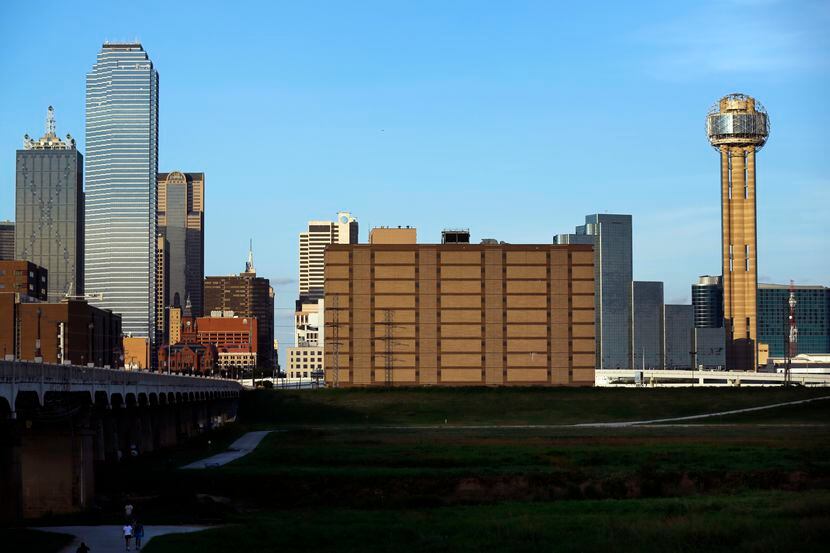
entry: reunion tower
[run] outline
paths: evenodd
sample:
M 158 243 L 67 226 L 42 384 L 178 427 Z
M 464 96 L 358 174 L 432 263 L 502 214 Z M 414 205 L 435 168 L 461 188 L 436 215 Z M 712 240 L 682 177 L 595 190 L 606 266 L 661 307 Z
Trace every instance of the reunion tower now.
M 708 113 L 706 125 L 707 135 L 711 145 L 720 152 L 722 224 L 722 262 L 726 365 L 727 369 L 756 371 L 757 367 L 757 295 L 756 154 L 764 145 L 770 132 L 767 112 L 760 103 L 751 97 L 735 93 L 721 98 Z

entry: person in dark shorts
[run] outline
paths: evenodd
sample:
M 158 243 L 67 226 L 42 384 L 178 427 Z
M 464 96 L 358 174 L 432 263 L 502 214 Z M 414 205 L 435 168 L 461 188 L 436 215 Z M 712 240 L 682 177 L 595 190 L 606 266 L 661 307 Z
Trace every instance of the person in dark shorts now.
M 144 535 L 144 529 L 142 524 L 138 522 L 133 522 L 133 534 L 135 542 L 135 548 L 137 552 L 140 549 Z

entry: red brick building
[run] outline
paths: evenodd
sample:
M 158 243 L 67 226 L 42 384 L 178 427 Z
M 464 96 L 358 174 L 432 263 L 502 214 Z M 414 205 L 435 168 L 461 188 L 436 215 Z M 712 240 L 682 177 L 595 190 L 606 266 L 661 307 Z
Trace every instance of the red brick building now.
M 205 374 L 212 373 L 216 368 L 216 348 L 211 344 L 189 344 L 182 343 L 173 345 L 164 345 L 159 350 L 159 366 L 161 371 L 167 372 L 192 374 L 196 373 Z
M 28 261 L 16 260 L 10 261 L 0 261 L 0 293 L 18 293 L 39 300 L 46 301 L 48 288 L 48 270 Z
M 11 355 L 20 360 L 34 361 L 39 356 L 44 362 L 60 364 L 66 361 L 76 365 L 85 365 L 91 362 L 98 366 L 122 366 L 121 316 L 92 306 L 82 300 L 69 300 L 58 303 L 48 303 L 20 301 L 26 296 L 11 293 L 0 293 L 0 354 L 4 357 Z M 41 348 L 36 347 L 39 339 Z
M 221 369 L 244 368 L 250 368 L 256 366 L 258 349 L 258 320 L 253 317 L 186 317 L 182 319 L 180 344 L 213 346 L 216 356 L 216 366 Z

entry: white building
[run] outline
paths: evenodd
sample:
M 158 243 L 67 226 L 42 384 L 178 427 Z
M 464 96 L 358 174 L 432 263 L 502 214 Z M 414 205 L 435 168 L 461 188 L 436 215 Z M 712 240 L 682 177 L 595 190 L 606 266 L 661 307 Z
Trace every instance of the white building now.
M 310 378 L 315 376 L 314 371 L 321 375 L 324 368 L 324 340 L 325 336 L 324 311 L 324 300 L 320 299 L 315 302 L 298 304 L 299 310 L 295 312 L 295 346 L 287 348 L 288 354 L 288 365 L 287 374 L 288 378 Z
M 336 221 L 308 221 L 308 230 L 299 234 L 299 289 L 300 301 L 304 303 L 308 300 L 312 301 L 323 298 L 324 292 L 324 251 L 326 246 L 330 244 L 353 244 L 358 242 L 358 222 L 349 212 L 338 212 Z

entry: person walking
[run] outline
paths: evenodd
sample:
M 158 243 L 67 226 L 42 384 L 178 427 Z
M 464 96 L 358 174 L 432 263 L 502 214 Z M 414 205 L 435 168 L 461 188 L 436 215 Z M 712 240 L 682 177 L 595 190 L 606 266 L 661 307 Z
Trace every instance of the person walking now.
M 126 551 L 130 551 L 131 540 L 133 536 L 133 528 L 130 523 L 126 523 L 122 529 L 126 547 Z
M 135 548 L 137 552 L 140 549 L 144 535 L 144 526 L 140 523 L 133 523 L 133 533 L 135 540 Z
M 90 552 L 90 548 L 84 543 L 86 542 L 81 542 L 81 543 L 77 549 L 76 548 L 76 553 L 88 553 Z

